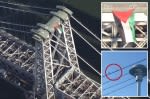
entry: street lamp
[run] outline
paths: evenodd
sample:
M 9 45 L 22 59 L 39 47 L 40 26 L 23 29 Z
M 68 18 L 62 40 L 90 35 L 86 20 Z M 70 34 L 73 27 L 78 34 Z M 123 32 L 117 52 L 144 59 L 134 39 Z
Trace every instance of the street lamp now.
M 144 65 L 140 64 L 133 66 L 129 71 L 130 74 L 136 78 L 137 86 L 138 90 L 137 88 L 137 93 L 139 97 L 141 94 L 141 84 L 144 77 L 145 76 L 147 75 L 147 69 Z

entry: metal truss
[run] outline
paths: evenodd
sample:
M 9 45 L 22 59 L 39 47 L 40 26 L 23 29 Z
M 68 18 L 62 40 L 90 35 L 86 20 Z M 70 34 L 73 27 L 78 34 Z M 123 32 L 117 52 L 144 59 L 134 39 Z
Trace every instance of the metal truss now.
M 41 83 L 40 83 L 35 86 L 39 85 L 44 86 L 37 89 L 39 89 L 39 93 L 36 93 L 37 94 L 43 96 L 45 91 L 47 96 L 46 95 L 47 99 L 56 99 L 60 98 L 53 94 L 57 94 L 59 97 L 58 92 L 64 93 L 63 97 L 61 98 L 72 99 L 77 98 L 77 94 L 76 96 L 75 94 L 79 93 L 78 95 L 82 94 L 81 98 L 85 96 L 85 99 L 95 99 L 100 97 L 100 85 L 88 78 L 81 72 L 80 71 L 76 52 L 75 47 L 73 36 L 71 29 L 71 27 L 68 13 L 72 13 L 67 9 L 59 6 L 60 7 L 56 7 L 62 10 L 56 12 L 52 12 L 53 15 L 54 13 L 54 17 L 45 25 L 41 24 L 37 24 L 41 27 L 39 30 L 35 31 L 34 30 L 35 34 L 33 38 L 36 40 L 36 57 L 37 69 L 40 68 L 36 73 L 38 78 L 41 79 Z M 65 84 L 67 84 L 67 82 L 63 82 L 66 78 L 70 79 L 67 77 L 72 75 L 77 76 L 78 79 L 75 79 L 71 78 L 69 87 L 64 90 L 60 88 Z M 69 94 L 68 91 L 64 91 L 71 88 L 72 88 L 72 84 L 77 87 L 76 91 L 71 90 L 74 94 Z M 85 84 L 90 85 L 88 86 L 84 86 Z M 61 43 L 64 42 L 65 46 Z M 85 87 L 90 87 L 86 91 L 87 88 Z M 80 90 L 85 90 L 81 92 L 80 91 Z M 88 98 L 88 95 L 92 95 L 90 96 Z M 44 83 L 45 80 L 45 84 L 40 84 Z M 82 81 L 84 82 L 82 84 L 81 80 Z M 81 85 L 78 87 L 76 86 Z M 42 93 L 40 93 L 40 92 L 44 92 Z M 37 82 L 39 81 L 38 79 Z
M 128 44 L 130 43 L 126 44 L 123 45 L 122 42 L 121 38 L 118 32 L 117 33 L 117 29 L 116 26 L 114 22 L 102 22 L 102 38 L 101 45 L 102 43 L 101 47 L 104 48 L 110 48 L 108 49 L 115 48 L 146 48 L 147 46 L 147 23 L 145 22 L 136 22 L 135 28 L 136 34 L 136 43 Z
M 29 45 L 15 37 L 10 34 L 3 31 L 1 31 L 0 34 L 0 55 L 14 64 L 17 65 L 24 70 L 30 73 L 33 73 L 34 61 L 35 56 L 34 55 L 34 49 Z
M 27 94 L 29 99 L 30 99 L 29 97 L 33 94 L 29 92 L 32 91 L 34 80 L 33 69 L 34 65 L 34 61 L 35 55 L 34 57 L 34 52 L 33 48 L 24 42 L 15 37 L 8 33 L 2 30 L 0 32 L 0 67 L 5 71 L 0 73 L 1 74 L 1 78 L 6 80 L 10 83 L 16 86 L 17 86 Z
M 56 8 L 60 9 L 56 12 L 52 12 L 53 16 L 47 24 L 37 24 L 40 28 L 37 30 L 33 30 L 34 34 L 33 38 L 35 39 L 35 47 L 30 46 L 17 38 L 3 31 L 0 31 L 0 67 L 1 65 L 0 72 L 0 77 L 18 86 L 24 90 L 31 90 L 31 95 L 27 92 L 27 99 L 101 99 L 100 90 L 100 84 L 91 79 L 84 74 L 80 69 L 77 56 L 70 22 L 69 17 L 72 13 L 70 10 L 64 7 L 59 6 Z M 126 99 L 124 98 L 113 98 L 116 99 Z M 34 86 L 34 88 L 28 89 L 28 88 Z
M 18 66 L 13 64 L 9 61 L 0 56 L 1 61 L 0 62 L 1 68 L 2 68 L 6 71 L 2 73 L 2 78 L 6 78 L 5 79 L 9 80 L 9 77 L 11 81 L 12 80 L 14 79 L 11 79 L 13 76 L 15 80 L 11 83 L 13 83 L 20 86 L 25 86 L 22 88 L 29 90 L 30 89 L 31 91 L 31 88 L 27 88 L 29 87 L 32 87 L 34 80 L 33 82 L 34 78 L 33 80 L 33 75 L 27 72 L 20 68 L 18 68 Z
M 70 99 L 100 99 L 100 85 L 96 83 L 87 77 L 75 67 L 75 68 L 70 69 L 56 84 L 56 86 L 58 89 L 71 97 L 73 97 Z
M 69 88 L 73 88 L 71 86 L 76 86 L 76 87 L 80 85 L 81 85 L 81 88 L 79 90 L 82 88 L 84 91 L 87 87 L 85 86 L 84 88 L 84 84 L 89 84 L 87 83 L 91 84 L 94 84 L 92 80 L 85 76 L 79 69 L 79 68 L 74 65 L 75 64 L 70 63 L 70 66 L 73 67 L 69 69 L 64 75 L 64 76 L 61 77 L 56 83 L 56 88 L 60 91 L 64 93 L 69 96 L 70 96 L 70 98 L 66 98 L 66 97 L 63 99 L 73 99 L 78 97 L 74 95 L 69 94 L 72 92 L 75 91 Z M 95 91 L 100 91 L 100 86 L 99 84 L 95 84 L 96 89 L 94 90 L 92 88 L 85 92 L 85 94 L 89 94 L 93 92 L 94 93 L 95 93 L 95 95 L 100 95 L 100 92 L 96 92 L 99 94 L 96 94 Z M 62 86 L 66 87 L 63 85 L 70 86 L 68 89 L 69 90 L 70 90 L 70 92 L 70 93 L 68 93 L 69 91 L 66 91 L 67 89 L 65 90 L 61 88 L 64 87 Z M 74 76 L 80 76 L 85 78 L 83 79 L 82 79 L 79 77 L 78 79 L 74 79 Z M 67 76 L 71 76 L 68 78 L 73 79 L 69 81 L 71 82 L 65 82 L 65 80 L 69 77 Z M 80 82 L 85 80 L 88 79 L 90 80 L 85 81 L 86 83 L 84 83 Z M 67 59 L 69 63 L 69 58 L 68 60 L 65 56 L 64 54 L 63 57 L 65 57 L 65 59 Z M 59 53 L 62 53 L 58 50 L 55 50 Z M 93 91 L 88 93 L 88 91 L 91 91 L 89 90 L 93 90 Z M 59 46 L 63 46 L 65 45 L 61 45 Z M 89 98 L 85 97 L 88 99 L 91 99 Z M 94 96 L 96 97 L 98 96 Z M 92 99 L 94 99 L 93 97 Z
M 35 77 L 36 75 L 35 90 L 35 94 L 39 96 L 35 96 L 38 98 L 36 99 L 42 99 L 40 98 L 45 96 L 44 95 L 47 91 L 47 99 L 51 99 L 53 97 L 54 99 L 54 92 L 52 88 L 53 88 L 53 81 L 52 76 L 53 78 L 52 65 L 51 49 L 50 46 L 50 39 L 48 39 L 44 41 L 40 41 L 35 43 L 36 51 L 36 73 Z
M 65 57 L 67 57 L 66 51 L 64 47 L 60 46 L 57 44 L 52 44 L 51 40 L 53 40 L 54 39 L 52 35 L 49 33 L 55 33 L 58 37 L 58 38 L 63 40 L 64 39 L 61 34 L 62 33 L 57 33 L 57 35 L 55 31 L 58 29 L 56 29 L 60 22 L 60 20 L 59 18 L 55 16 L 46 24 L 50 26 L 49 27 L 45 27 L 47 26 L 42 24 L 37 24 L 42 28 L 33 32 L 35 32 L 35 34 L 33 38 L 36 39 L 36 59 L 37 63 L 36 74 L 37 74 L 36 79 L 37 77 L 36 91 L 35 93 L 40 96 L 37 98 L 39 99 L 43 96 L 45 92 L 46 94 L 47 99 L 54 99 L 55 97 L 54 92 L 55 94 L 55 84 L 58 78 L 59 79 L 66 71 L 70 67 L 67 63 L 62 56 L 62 54 L 66 56 Z M 61 15 L 62 13 L 62 16 L 66 16 L 67 15 L 66 13 L 62 11 L 58 11 L 58 13 L 52 12 L 55 14 Z M 56 52 L 56 49 L 59 50 L 59 53 Z M 64 9 L 66 9 L 65 7 Z M 41 34 L 42 33 L 44 34 Z
M 66 73 L 63 77 L 61 77 L 57 83 L 56 81 L 56 87 L 61 91 L 68 95 L 74 99 L 74 98 L 81 99 L 99 99 L 100 97 L 100 86 L 99 84 L 95 84 L 92 80 L 88 78 L 80 71 L 78 61 L 76 52 L 74 43 L 73 36 L 71 29 L 70 21 L 68 17 L 68 20 L 66 20 L 61 24 L 64 36 L 65 41 L 65 45 L 68 55 L 68 61 L 69 61 L 72 68 L 68 71 Z
M 62 25 L 63 32 L 65 40 L 66 47 L 68 54 L 69 58 L 69 62 L 72 64 L 74 65 L 72 66 L 75 66 L 79 68 L 79 65 L 76 52 L 74 41 L 71 27 L 69 18 L 63 22 Z

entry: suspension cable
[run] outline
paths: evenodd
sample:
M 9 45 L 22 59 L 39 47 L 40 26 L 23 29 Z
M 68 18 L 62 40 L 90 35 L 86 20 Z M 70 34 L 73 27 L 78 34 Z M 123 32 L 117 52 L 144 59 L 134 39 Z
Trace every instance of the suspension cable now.
M 112 81 L 107 80 L 109 81 L 107 81 L 101 84 L 103 84 L 104 85 L 110 83 Z M 128 72 L 124 74 L 124 77 L 128 75 L 129 73 Z
M 20 24 L 9 22 L 0 20 L 0 23 L 5 24 L 17 26 L 20 26 L 30 28 L 35 28 L 37 26 L 32 26 L 28 25 Z
M 99 51 L 92 45 L 85 39 L 73 28 L 71 29 L 81 38 L 92 48 L 100 55 L 101 55 L 100 51 Z
M 103 91 L 117 86 L 122 84 L 131 80 L 133 80 L 133 78 L 130 78 L 126 80 L 118 83 L 110 86 L 106 88 L 103 89 Z
M 144 58 L 142 59 L 137 61 L 133 63 L 122 68 L 123 69 L 125 69 L 130 67 L 135 64 L 139 63 L 146 60 L 146 58 Z M 114 73 L 119 71 L 121 69 L 118 69 L 114 71 L 109 73 L 108 75 L 110 75 Z M 105 77 L 105 75 L 104 75 L 101 77 Z
M 49 16 L 51 14 L 47 14 L 38 12 L 31 10 L 26 10 L 14 8 L 5 6 L 1 6 L 0 4 L 0 8 L 4 8 L 9 10 L 13 10 L 16 11 L 29 13 L 34 14 L 40 15 Z
M 97 74 L 101 75 L 101 73 L 99 73 L 95 68 L 93 68 L 93 66 L 89 64 L 85 59 L 84 59 L 80 55 L 76 53 L 77 55 L 83 62 L 86 63 L 89 67 L 92 68 Z M 59 40 L 61 43 L 59 43 L 57 42 L 57 44 L 61 45 L 61 46 L 65 46 L 64 42 L 62 40 L 58 39 L 58 37 L 56 35 L 53 34 L 53 35 L 56 39 Z M 53 42 L 56 43 L 55 41 L 52 41 Z M 62 43 L 62 44 L 61 43 Z
M 98 40 L 101 42 L 101 40 L 90 30 L 78 20 L 73 16 L 70 17 L 73 19 L 84 28 L 92 35 Z
M 48 10 L 57 10 L 52 8 L 48 8 L 37 6 L 35 6 L 31 5 L 33 6 L 29 5 L 22 4 L 10 2 L 0 1 L 0 3 L 7 4 L 11 5 L 20 6 L 31 8 L 41 9 Z
M 133 82 L 128 84 L 127 84 L 124 86 L 120 88 L 118 88 L 104 95 L 108 95 L 114 93 L 123 89 L 132 85 L 136 83 L 136 81 Z
M 0 27 L 0 29 L 8 30 L 13 31 L 24 33 L 31 34 L 31 32 L 19 30 L 10 28 L 2 27 Z

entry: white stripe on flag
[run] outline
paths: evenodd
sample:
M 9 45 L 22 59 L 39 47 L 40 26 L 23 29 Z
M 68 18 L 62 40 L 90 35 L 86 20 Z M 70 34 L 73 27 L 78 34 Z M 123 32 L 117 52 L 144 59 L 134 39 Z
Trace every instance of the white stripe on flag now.
M 135 42 L 134 41 L 131 29 L 129 24 L 129 20 L 128 19 L 126 23 L 125 24 L 122 20 L 121 23 L 123 27 L 125 38 L 127 43 L 131 42 Z

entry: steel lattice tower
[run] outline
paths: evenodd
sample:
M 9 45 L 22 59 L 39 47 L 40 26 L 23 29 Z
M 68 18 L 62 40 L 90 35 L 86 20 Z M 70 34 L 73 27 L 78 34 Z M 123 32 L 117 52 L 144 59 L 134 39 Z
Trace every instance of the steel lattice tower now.
M 100 92 L 100 84 L 91 79 L 84 74 L 80 69 L 76 52 L 70 21 L 70 17 L 73 13 L 67 8 L 60 6 L 56 6 L 59 10 L 56 12 L 51 12 L 54 16 L 45 24 L 38 24 L 39 29 L 35 30 L 31 30 L 34 32 L 35 45 L 34 47 L 30 45 L 11 35 L 5 31 L 0 30 L 0 67 L 1 65 L 0 72 L 0 76 L 14 85 L 18 87 L 25 92 L 27 99 L 101 99 Z M 127 98 L 122 98 L 125 99 Z

